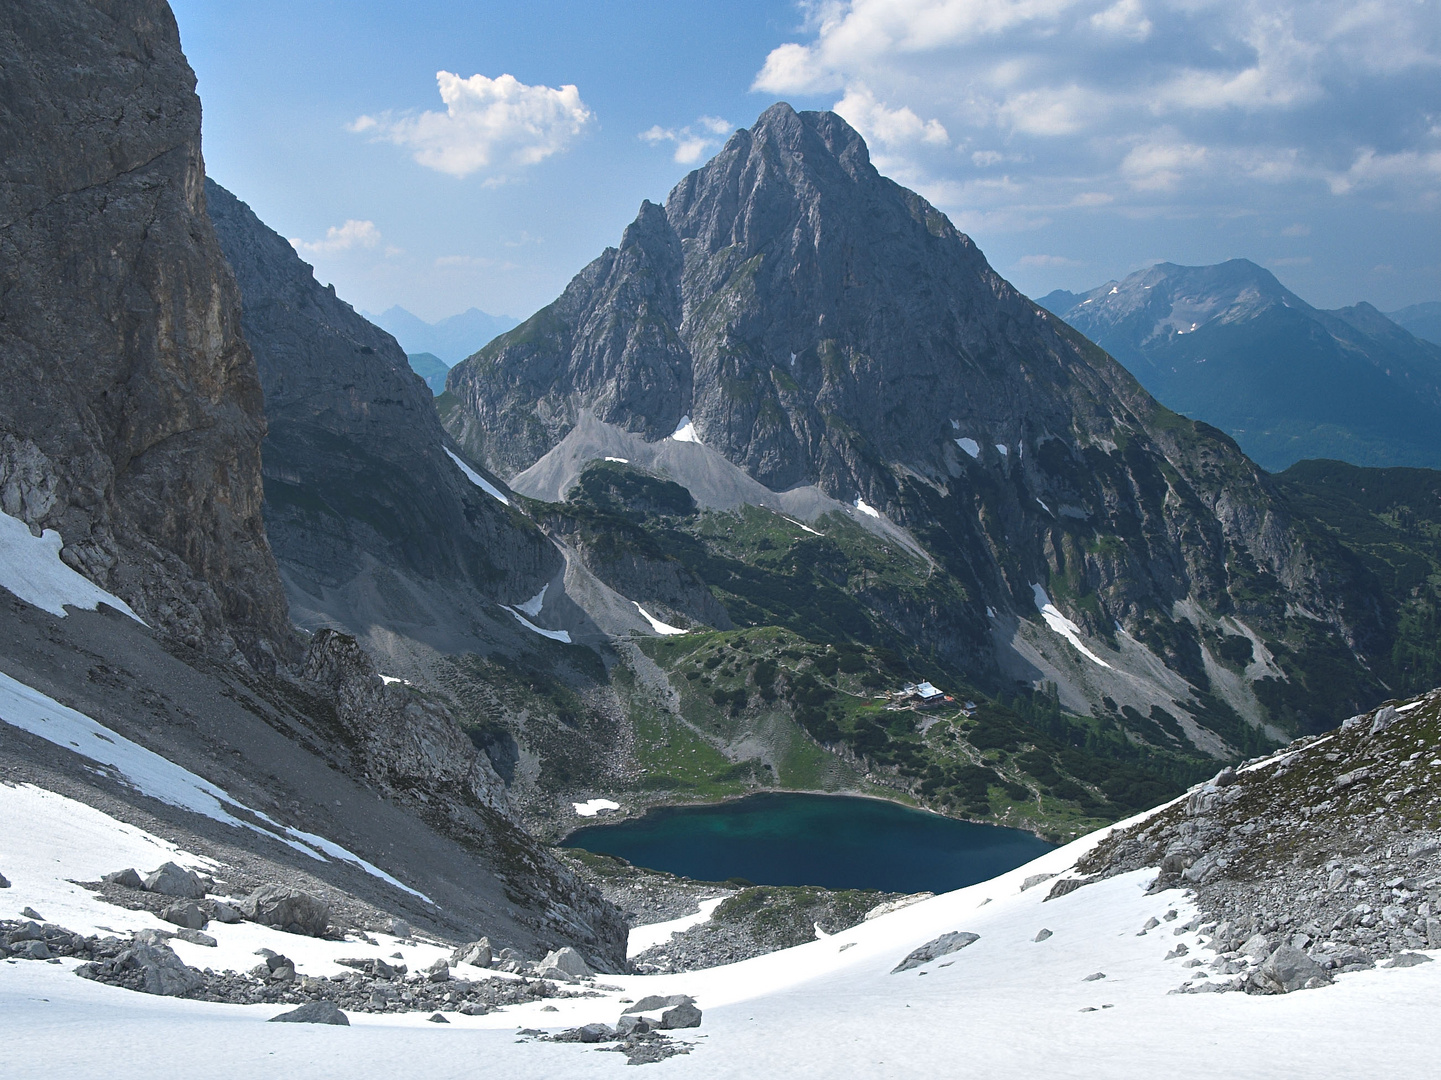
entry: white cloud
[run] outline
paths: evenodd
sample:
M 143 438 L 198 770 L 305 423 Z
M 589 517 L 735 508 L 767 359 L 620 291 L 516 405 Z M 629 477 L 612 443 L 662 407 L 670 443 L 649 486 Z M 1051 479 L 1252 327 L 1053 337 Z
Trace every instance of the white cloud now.
M 1145 15 L 1140 0 L 1119 0 L 1115 4 L 1091 16 L 1089 21 L 1092 26 L 1104 33 L 1136 41 L 1145 41 L 1150 35 L 1154 26 Z
M 1056 207 L 1110 205 L 1116 213 L 1149 213 L 1188 197 L 1239 203 L 1250 185 L 1291 185 L 1315 198 L 1364 194 L 1426 206 L 1441 202 L 1441 25 L 1434 0 L 810 0 L 801 4 L 808 18 L 798 38 L 770 51 L 752 88 L 777 95 L 839 95 L 835 108 L 884 151 L 884 167 L 913 186 L 983 201 L 943 205 L 972 217 L 1032 221 Z M 974 173 L 1004 164 L 1008 188 L 975 187 Z M 948 144 L 964 153 L 941 155 Z
M 361 116 L 350 125 L 350 130 L 405 147 L 422 166 L 462 178 L 478 172 L 490 173 L 492 179 L 502 178 L 509 172 L 538 163 L 564 149 L 592 121 L 592 114 L 582 101 L 576 86 L 567 84 L 558 88 L 525 85 L 507 73 L 493 79 L 477 74 L 467 79 L 443 70 L 435 76 L 446 112 L 427 111 L 414 115 Z
M 908 107 L 891 108 L 877 99 L 865 85 L 859 84 L 850 88 L 842 99 L 833 105 L 833 110 L 842 116 L 868 140 L 889 148 L 914 143 L 944 146 L 949 144 L 949 136 L 944 126 L 935 119 L 923 120 Z
M 1042 269 L 1082 268 L 1087 264 L 1081 261 L 1057 255 L 1043 254 L 1023 255 L 1018 261 L 1018 265 L 1025 268 Z
M 291 244 L 300 253 L 314 256 L 332 255 L 360 248 L 369 249 L 376 247 L 381 239 L 381 233 L 373 221 L 349 219 L 343 225 L 329 227 L 324 238 L 311 242 L 296 238 L 289 239 Z M 398 250 L 387 248 L 387 254 Z
M 639 138 L 653 145 L 664 143 L 675 143 L 673 158 L 679 164 L 696 164 L 710 151 L 719 147 L 734 128 L 727 120 L 714 116 L 702 116 L 694 123 L 678 129 L 666 128 L 656 125 L 639 134 Z

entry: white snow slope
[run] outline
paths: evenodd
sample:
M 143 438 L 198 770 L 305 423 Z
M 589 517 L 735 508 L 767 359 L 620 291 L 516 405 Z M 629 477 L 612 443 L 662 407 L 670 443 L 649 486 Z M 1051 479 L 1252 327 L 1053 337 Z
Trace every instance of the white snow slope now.
M 243 1080 L 281 1070 L 289 1077 L 329 1080 L 417 1075 L 436 1080 L 495 1074 L 509 1079 L 634 1076 L 623 1056 L 581 1044 L 552 1044 L 516 1039 L 517 1027 L 560 1029 L 619 1017 L 622 997 L 684 992 L 704 1010 L 703 1027 L 679 1034 L 695 1051 L 645 1069 L 670 1077 L 946 1078 L 1169 1078 L 1430 1077 L 1441 1049 L 1434 1004 L 1441 989 L 1441 963 L 1341 975 L 1334 986 L 1277 997 L 1169 994 L 1195 971 L 1163 956 L 1180 941 L 1190 945 L 1190 957 L 1209 957 L 1194 933 L 1174 933 L 1193 913 L 1180 892 L 1145 895 L 1153 873 L 1142 871 L 1100 882 L 1045 903 L 1050 882 L 1021 891 L 1028 874 L 1065 871 L 1098 837 L 1093 835 L 985 883 L 933 898 L 800 947 L 713 970 L 668 976 L 601 976 L 602 996 L 555 1001 L 559 1012 L 544 1012 L 540 1002 L 475 1017 L 448 1014 L 449 1025 L 428 1024 L 424 1015 L 351 1015 L 351 1028 L 266 1024 L 282 1006 L 230 1006 L 148 996 L 75 978 L 72 963 L 0 962 L 0 1011 L 6 1033 L 3 1074 L 9 1080 L 84 1076 L 152 1080 L 167 1059 L 214 1080 Z M 15 918 L 23 905 L 77 931 L 159 926 L 152 915 L 108 906 L 74 883 L 135 863 L 143 871 L 168 858 L 198 866 L 204 861 L 90 808 L 37 788 L 0 784 L 0 820 L 25 826 L 0 830 L 0 868 L 15 886 L 0 892 L 0 916 Z M 381 935 L 378 946 L 301 938 L 249 924 L 211 925 L 219 949 L 174 943 L 183 960 L 195 966 L 246 969 L 261 946 L 286 953 L 306 975 L 338 973 L 335 958 L 400 952 L 415 971 L 448 951 L 437 945 L 406 946 Z M 981 935 L 967 948 L 898 975 L 890 972 L 912 949 L 953 929 Z M 1138 936 L 1146 919 L 1180 916 Z M 1032 940 L 1043 926 L 1054 933 L 1044 942 Z
M 34 537 L 24 522 L 0 511 L 0 585 L 29 603 L 59 617 L 66 617 L 65 605 L 93 611 L 102 602 L 143 623 L 124 601 L 102 589 L 61 561 L 59 554 L 63 547 L 62 537 L 57 531 L 48 529 L 39 537 Z

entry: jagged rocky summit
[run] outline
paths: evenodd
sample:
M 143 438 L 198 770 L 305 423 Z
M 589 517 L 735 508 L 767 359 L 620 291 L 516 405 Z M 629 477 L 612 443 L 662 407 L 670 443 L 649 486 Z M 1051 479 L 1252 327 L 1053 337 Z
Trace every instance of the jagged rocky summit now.
M 1107 699 L 1139 711 L 1182 704 L 1206 728 L 1229 731 L 1217 741 L 1182 717 L 1188 739 L 1218 754 L 1250 725 L 1326 726 L 1381 694 L 1364 658 L 1385 648 L 1380 616 L 1361 572 L 1329 538 L 1300 526 L 1267 477 L 1225 434 L 1160 407 L 1110 356 L 1012 288 L 941 212 L 876 171 L 861 137 L 835 113 L 800 113 L 778 103 L 673 189 L 663 208 L 646 202 L 620 241 L 578 274 L 558 300 L 451 371 L 446 426 L 465 449 L 524 492 L 557 499 L 590 460 L 604 456 L 655 465 L 702 497 L 724 473 L 730 495 L 712 506 L 808 494 L 809 516 L 840 509 L 862 523 L 892 522 L 961 588 L 965 603 L 886 612 L 908 635 L 934 645 L 938 658 L 973 672 L 1059 682 L 1067 707 L 1094 712 Z M 1056 619 L 1093 643 L 1085 655 L 1038 630 L 1038 611 L 1049 604 Z M 1217 651 L 1229 637 L 1246 640 L 1247 659 L 1228 668 Z

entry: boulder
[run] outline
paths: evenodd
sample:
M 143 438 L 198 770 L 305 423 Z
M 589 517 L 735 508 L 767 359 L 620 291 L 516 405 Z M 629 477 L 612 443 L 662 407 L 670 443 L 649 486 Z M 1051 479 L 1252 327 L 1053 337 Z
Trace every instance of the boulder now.
M 216 939 L 195 929 L 183 928 L 175 934 L 176 939 L 185 941 L 199 946 L 213 948 L 218 946 Z
M 489 938 L 483 937 L 476 941 L 459 946 L 452 954 L 451 964 L 468 964 L 478 967 L 489 967 L 492 960 L 492 948 Z
M 912 951 L 892 970 L 892 974 L 916 968 L 937 958 L 961 950 L 979 939 L 978 934 L 968 932 L 954 931 L 945 934 Z
M 1274 947 L 1272 940 L 1266 935 L 1262 933 L 1256 933 L 1246 940 L 1239 949 L 1241 953 L 1257 961 L 1262 961 L 1270 955 Z
M 0 889 L 11 888 L 11 882 L 2 874 L 0 874 Z
M 391 918 L 387 925 L 387 931 L 392 935 L 398 938 L 407 939 L 413 937 L 413 930 L 409 924 L 405 920 L 397 918 Z
M 665 1010 L 661 1013 L 660 1022 L 661 1029 L 668 1030 L 696 1027 L 701 1026 L 702 1012 L 693 1003 L 683 1002 L 675 1006 Z
M 429 1022 L 436 1023 L 447 1024 L 450 1022 L 440 1013 L 438 1012 L 431 1015 L 428 1019 Z
M 143 974 L 143 992 L 161 996 L 181 996 L 199 988 L 205 983 L 200 972 L 186 966 L 168 945 L 137 943 L 117 956 L 113 966 L 119 971 L 139 969 Z
M 603 1023 L 591 1023 L 573 1030 L 578 1041 L 584 1043 L 598 1043 L 614 1037 L 615 1033 L 614 1029 Z
M 1024 879 L 1021 885 L 1021 891 L 1025 891 L 1039 884 L 1057 877 L 1056 873 L 1039 873 L 1028 876 Z
M 35 960 L 47 960 L 51 958 L 52 954 L 46 942 L 42 940 L 30 940 L 18 945 L 14 951 L 14 955 L 21 958 Z
M 44 934 L 40 925 L 33 921 L 27 921 L 19 925 L 16 929 L 9 932 L 6 936 L 6 943 L 11 946 L 21 943 L 34 940 L 44 940 Z
M 1047 928 L 1043 928 L 1033 937 L 1033 942 L 1039 942 L 1044 941 L 1053 936 L 1053 932 Z
M 654 1013 L 685 1004 L 693 1004 L 694 999 L 688 995 L 650 995 L 641 999 L 624 1010 L 622 1015 L 628 1015 L 646 1013 Z
M 543 973 L 548 969 L 558 969 L 565 977 L 578 978 L 594 974 L 586 962 L 574 948 L 568 946 L 550 953 L 537 965 Z M 548 975 L 544 977 L 556 977 Z
M 443 958 L 434 962 L 427 970 L 427 976 L 429 981 L 434 983 L 450 981 L 449 962 Z
M 1324 968 L 1303 951 L 1289 944 L 1283 944 L 1277 948 L 1248 981 L 1248 988 L 1257 992 L 1273 994 L 1288 993 L 1308 986 L 1329 984 L 1332 980 Z
M 196 931 L 203 930 L 208 923 L 208 919 L 203 909 L 193 901 L 177 901 L 164 909 L 159 915 L 161 919 L 174 925 Z
M 323 935 L 329 923 L 330 909 L 326 902 L 308 893 L 287 886 L 272 884 L 258 889 L 240 902 L 239 909 L 246 919 L 292 933 L 318 937 Z
M 216 900 L 217 901 L 206 901 L 203 906 L 211 918 L 218 922 L 225 924 L 233 924 L 243 921 L 243 916 L 236 908 L 225 902 Z
M 321 1000 L 308 1003 L 294 1010 L 274 1016 L 267 1022 L 326 1024 L 340 1026 L 349 1026 L 348 1018 L 333 1001 Z
M 134 868 L 125 869 L 107 874 L 101 879 L 105 882 L 120 885 L 131 889 L 144 890 L 145 882 Z
M 147 891 L 175 898 L 197 900 L 204 898 L 206 891 L 204 885 L 196 874 L 179 866 L 172 862 L 166 862 L 146 877 L 142 885 Z
M 24 918 L 42 923 L 46 921 L 42 915 L 32 907 L 27 906 L 22 909 L 21 914 Z
M 1391 968 L 1404 968 L 1413 967 L 1428 962 L 1432 962 L 1432 958 L 1422 953 L 1414 952 L 1403 952 L 1396 955 L 1387 966 Z

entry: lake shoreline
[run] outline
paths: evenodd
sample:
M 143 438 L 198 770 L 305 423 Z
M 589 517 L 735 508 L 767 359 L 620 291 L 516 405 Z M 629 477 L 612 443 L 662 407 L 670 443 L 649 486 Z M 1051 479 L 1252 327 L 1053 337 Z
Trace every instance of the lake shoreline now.
M 590 821 L 568 832 L 555 846 L 615 856 L 635 866 L 701 881 L 725 881 L 734 877 L 765 884 L 896 892 L 947 891 L 999 874 L 1053 849 L 1054 843 L 1029 831 L 998 823 L 962 820 L 876 796 L 772 790 L 702 802 L 650 806 L 644 813 Z

